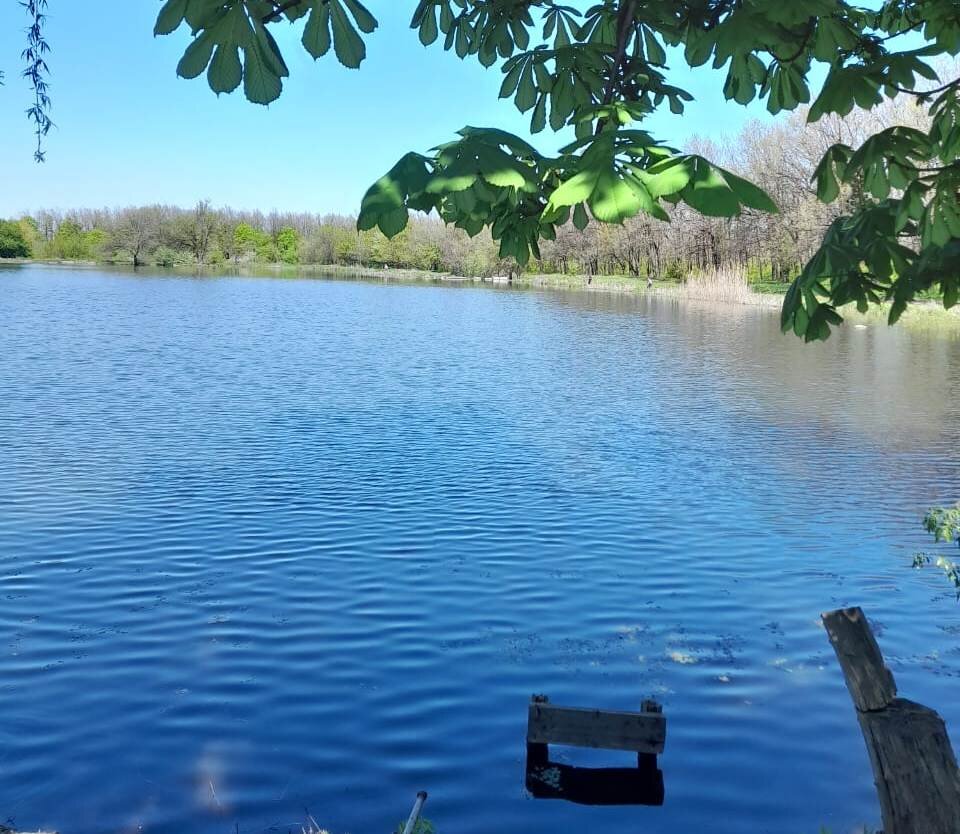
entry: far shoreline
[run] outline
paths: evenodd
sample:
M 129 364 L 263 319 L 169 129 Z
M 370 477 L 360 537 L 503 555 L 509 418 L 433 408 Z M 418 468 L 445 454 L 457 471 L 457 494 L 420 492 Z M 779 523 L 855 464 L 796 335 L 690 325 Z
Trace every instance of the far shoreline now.
M 262 277 L 325 278 L 403 284 L 437 285 L 508 289 L 532 289 L 553 291 L 626 295 L 640 298 L 646 296 L 685 302 L 753 307 L 779 311 L 789 284 L 784 284 L 782 292 L 767 285 L 763 292 L 758 292 L 748 285 L 734 297 L 718 296 L 712 287 L 697 287 L 696 281 L 681 282 L 656 280 L 649 287 L 644 276 L 541 273 L 523 273 L 511 276 L 467 276 L 413 269 L 314 264 L 249 263 L 192 266 L 180 264 L 170 267 L 151 265 L 136 267 L 127 263 L 50 259 L 0 259 L 0 266 L 46 266 L 84 268 L 100 267 L 142 271 L 146 274 L 180 276 L 207 274 L 211 277 Z M 908 308 L 898 323 L 906 329 L 927 331 L 960 338 L 960 305 L 948 310 L 936 301 L 916 301 Z M 863 314 L 852 305 L 840 311 L 850 325 L 867 326 L 886 324 L 890 305 L 885 303 Z

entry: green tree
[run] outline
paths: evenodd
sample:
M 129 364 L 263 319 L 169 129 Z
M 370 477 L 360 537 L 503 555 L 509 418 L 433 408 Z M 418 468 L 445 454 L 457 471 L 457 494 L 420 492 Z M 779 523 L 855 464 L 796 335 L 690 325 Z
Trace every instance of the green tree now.
M 0 258 L 28 258 L 32 256 L 31 248 L 20 222 L 7 220 L 0 220 Z
M 83 231 L 78 223 L 72 220 L 64 220 L 59 226 L 56 233 L 47 248 L 49 255 L 54 258 L 72 260 L 82 260 L 89 257 Z
M 82 238 L 82 242 L 84 253 L 82 257 L 86 259 L 99 259 L 102 255 L 107 242 L 107 237 L 106 233 L 103 229 L 95 228 L 83 233 Z
M 294 229 L 290 227 L 283 227 L 278 233 L 276 237 L 276 250 L 279 261 L 288 264 L 297 264 L 300 260 L 300 246 L 301 242 L 299 233 Z
M 32 217 L 28 216 L 23 216 L 17 222 L 31 252 L 31 257 L 38 257 L 40 253 L 41 238 L 36 220 Z
M 602 223 L 617 223 L 641 213 L 666 221 L 665 204 L 682 203 L 707 216 L 733 217 L 748 209 L 774 213 L 777 207 L 764 191 L 697 154 L 678 152 L 635 125 L 663 106 L 680 115 L 691 95 L 669 79 L 668 59 L 725 70 L 724 96 L 742 105 L 760 97 L 774 114 L 810 103 L 809 120 L 873 106 L 899 95 L 912 97 L 932 117 L 929 131 L 895 127 L 875 133 L 857 148 L 839 144 L 828 149 L 815 175 L 818 194 L 825 202 L 837 201 L 845 185 L 862 183 L 865 198 L 831 225 L 820 248 L 795 280 L 783 306 L 783 327 L 809 339 L 824 339 L 841 319 L 837 306 L 892 301 L 891 322 L 920 292 L 937 291 L 950 308 L 960 296 L 960 162 L 960 78 L 941 79 L 929 63 L 936 57 L 960 53 L 960 8 L 955 0 L 885 0 L 872 8 L 840 0 L 600 0 L 587 9 L 550 0 L 417 0 L 411 22 L 424 46 L 438 41 L 461 58 L 476 57 L 486 68 L 498 64 L 504 76 L 500 94 L 530 116 L 532 132 L 572 128 L 577 138 L 554 156 L 545 156 L 524 140 L 496 129 L 467 128 L 429 154 L 407 153 L 364 197 L 358 224 L 391 237 L 406 228 L 410 211 L 436 211 L 443 220 L 474 234 L 489 228 L 501 251 L 524 265 L 568 220 L 581 230 L 592 216 Z M 367 54 L 363 36 L 375 30 L 378 21 L 359 0 L 167 0 L 156 19 L 155 34 L 170 34 L 186 21 L 194 36 L 177 68 L 183 78 L 205 74 L 215 93 L 230 92 L 242 85 L 249 100 L 266 105 L 278 97 L 289 69 L 269 28 L 306 17 L 302 45 L 316 59 L 332 51 L 344 66 L 359 67 Z M 904 49 L 906 32 L 923 44 Z
M 269 244 L 269 236 L 260 230 L 255 228 L 248 223 L 242 222 L 235 227 L 233 235 L 234 258 L 238 261 L 253 256 Z

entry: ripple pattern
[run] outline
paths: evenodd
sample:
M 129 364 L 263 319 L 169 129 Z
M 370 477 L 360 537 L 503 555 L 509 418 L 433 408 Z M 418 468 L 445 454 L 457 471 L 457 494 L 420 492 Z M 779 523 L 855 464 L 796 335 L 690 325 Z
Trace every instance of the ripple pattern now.
M 0 269 L 0 821 L 70 832 L 256 832 L 294 829 L 308 811 L 333 832 L 390 831 L 422 787 L 432 793 L 427 813 L 442 833 L 605 831 L 797 834 L 878 821 L 870 769 L 849 700 L 817 615 L 827 608 L 859 603 L 870 613 L 903 692 L 940 710 L 954 734 L 960 727 L 960 610 L 939 575 L 908 569 L 914 551 L 928 547 L 917 520 L 928 505 L 960 497 L 960 342 L 896 329 L 842 330 L 825 346 L 780 337 L 776 316 L 765 310 L 699 307 L 643 298 L 264 278 L 178 278 L 71 269 Z M 591 808 L 527 799 L 522 786 L 526 703 L 532 692 L 548 692 L 554 701 L 630 709 L 651 695 L 664 703 L 669 723 L 663 808 Z M 611 755 L 568 750 L 569 762 L 611 761 Z

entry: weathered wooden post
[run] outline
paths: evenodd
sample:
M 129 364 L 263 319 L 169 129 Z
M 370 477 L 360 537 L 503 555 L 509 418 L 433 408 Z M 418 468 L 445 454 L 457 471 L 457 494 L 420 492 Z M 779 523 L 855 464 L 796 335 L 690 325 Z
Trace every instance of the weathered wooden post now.
M 641 751 L 637 753 L 638 767 L 641 772 L 647 775 L 652 775 L 658 770 L 658 761 L 656 752 L 648 752 Z M 661 706 L 658 702 L 651 700 L 645 700 L 642 704 L 642 712 L 651 715 L 661 715 L 663 711 Z
M 880 803 L 885 834 L 958 834 L 960 830 L 960 774 L 943 719 L 932 709 L 897 696 L 893 675 L 884 663 L 881 651 L 862 610 L 857 607 L 824 613 L 822 618 L 845 677 L 869 753 Z

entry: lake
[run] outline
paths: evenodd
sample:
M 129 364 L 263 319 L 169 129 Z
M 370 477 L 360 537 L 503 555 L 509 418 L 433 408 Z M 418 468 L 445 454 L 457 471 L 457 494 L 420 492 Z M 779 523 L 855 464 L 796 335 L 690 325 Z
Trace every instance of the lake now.
M 939 710 L 960 744 L 960 609 L 942 574 L 910 569 L 913 553 L 929 545 L 919 521 L 928 505 L 960 498 L 960 340 L 902 329 L 845 327 L 826 344 L 808 346 L 779 333 L 777 311 L 632 296 L 249 277 L 178 277 L 88 269 L 31 267 L 0 270 L 0 822 L 72 832 L 297 832 L 307 812 L 335 834 L 387 834 L 407 813 L 419 788 L 431 792 L 424 812 L 442 834 L 710 831 L 714 834 L 847 832 L 880 819 L 869 764 L 849 697 L 818 614 L 853 603 L 866 609 L 903 694 Z M 655 697 L 668 715 L 663 807 L 598 807 L 529 798 L 524 790 L 525 710 L 533 692 L 564 704 L 629 709 Z M 556 749 L 567 764 L 630 764 L 630 754 Z

